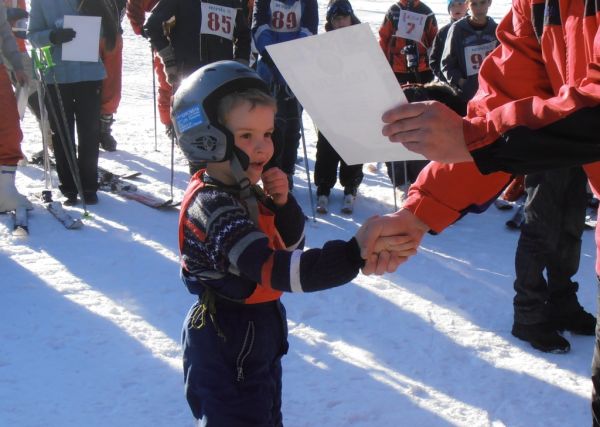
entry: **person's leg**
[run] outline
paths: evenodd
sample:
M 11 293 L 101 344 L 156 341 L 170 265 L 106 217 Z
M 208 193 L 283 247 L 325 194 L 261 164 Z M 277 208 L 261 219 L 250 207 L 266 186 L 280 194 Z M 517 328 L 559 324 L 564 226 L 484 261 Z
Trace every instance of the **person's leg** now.
M 106 70 L 106 76 L 102 83 L 101 98 L 100 137 L 100 143 L 103 149 L 107 151 L 116 151 L 117 142 L 112 135 L 112 123 L 115 121 L 113 116 L 117 110 L 121 99 L 122 79 L 122 56 L 123 42 L 122 35 L 118 34 L 115 46 L 113 50 L 107 50 L 103 42 L 101 45 L 101 58 Z
M 275 302 L 257 305 L 223 306 L 217 300 L 215 318 L 217 322 L 213 322 L 207 314 L 204 325 L 199 328 L 190 325 L 190 318 L 198 313 L 198 304 L 191 308 L 183 328 L 183 358 L 185 389 L 187 400 L 195 418 L 208 426 L 281 426 L 281 379 L 280 360 L 287 342 L 284 331 L 281 327 L 281 314 Z M 220 333 L 227 338 L 223 339 Z
M 74 124 L 75 120 L 74 113 L 74 100 L 73 95 L 76 91 L 74 88 L 76 84 L 60 84 L 56 86 L 48 84 L 47 91 L 46 104 L 53 136 L 52 141 L 54 149 L 56 168 L 59 180 L 59 188 L 63 195 L 68 198 L 70 202 L 76 201 L 77 194 L 77 190 L 65 152 L 65 146 L 68 150 L 75 149 L 75 145 Z M 67 127 L 65 128 L 65 118 Z M 58 87 L 58 93 L 56 89 Z
M 560 209 L 563 213 L 558 242 L 554 251 L 550 253 L 547 269 L 549 299 L 546 307 L 548 316 L 559 330 L 569 330 L 575 333 L 587 335 L 594 335 L 596 319 L 582 308 L 577 299 L 578 284 L 572 281 L 573 276 L 577 273 L 579 267 L 581 250 L 581 239 L 585 226 L 585 219 L 588 200 L 586 188 L 588 178 L 581 167 L 574 167 L 569 170 L 569 176 L 564 178 L 566 182 L 563 203 Z
M 316 147 L 316 159 L 314 169 L 314 176 L 315 184 L 317 187 L 317 196 L 329 196 L 331 188 L 335 185 L 339 157 L 333 148 L 322 134 L 318 131 L 318 137 Z
M 284 107 L 282 113 L 284 115 L 285 125 L 283 132 L 284 143 L 283 144 L 281 159 L 281 169 L 287 174 L 289 179 L 291 180 L 294 175 L 297 157 L 297 153 L 300 142 L 300 120 L 301 108 L 296 98 L 291 97 L 288 95 L 281 95 L 287 97 L 283 102 Z M 292 185 L 293 181 L 289 183 Z
M 167 81 L 164 66 L 159 56 L 155 53 L 154 56 L 154 69 L 158 82 L 158 106 L 157 106 L 161 123 L 167 127 L 171 126 L 170 107 L 170 102 L 172 94 L 172 89 Z
M 363 179 L 364 175 L 362 170 L 363 166 L 362 164 L 354 165 L 347 165 L 344 160 L 340 158 L 340 171 L 339 175 L 340 179 L 340 183 L 344 188 L 344 194 L 350 194 L 356 197 L 357 190 Z
M 549 264 L 550 254 L 555 251 L 558 243 L 559 229 L 562 219 L 561 207 L 566 187 L 565 182 L 568 175 L 568 168 L 526 175 L 525 186 L 527 193 L 524 215 L 525 219 L 521 229 L 521 233 L 515 255 L 516 278 L 514 284 L 515 293 L 514 302 L 514 322 L 512 332 L 514 336 L 529 342 L 535 347 L 543 351 L 558 352 L 567 352 L 570 347 L 568 341 L 559 335 L 550 323 L 544 307 L 549 299 L 548 285 L 542 273 Z
M 75 96 L 75 110 L 78 138 L 78 163 L 84 195 L 87 203 L 95 203 L 96 199 L 98 169 L 99 145 L 99 123 L 102 81 L 90 81 L 77 83 L 77 90 Z
M 20 128 L 16 101 L 9 78 L 4 66 L 0 65 L 0 111 L 2 111 L 2 117 L 0 120 L 0 212 L 10 211 L 20 207 L 30 208 L 31 206 L 25 197 L 18 192 L 15 186 L 15 180 L 17 164 L 22 157 L 20 145 L 22 138 L 22 132 Z

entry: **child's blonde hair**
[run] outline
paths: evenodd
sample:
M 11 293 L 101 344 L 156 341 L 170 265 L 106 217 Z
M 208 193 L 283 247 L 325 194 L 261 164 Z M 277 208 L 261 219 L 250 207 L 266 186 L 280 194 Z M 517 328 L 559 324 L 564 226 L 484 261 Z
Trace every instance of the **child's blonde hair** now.
M 225 125 L 227 115 L 235 108 L 244 102 L 248 102 L 250 105 L 250 110 L 254 109 L 257 106 L 263 106 L 272 107 L 276 113 L 277 107 L 277 103 L 275 98 L 261 90 L 255 88 L 251 88 L 241 92 L 235 92 L 225 96 L 220 100 L 218 108 L 218 122 Z

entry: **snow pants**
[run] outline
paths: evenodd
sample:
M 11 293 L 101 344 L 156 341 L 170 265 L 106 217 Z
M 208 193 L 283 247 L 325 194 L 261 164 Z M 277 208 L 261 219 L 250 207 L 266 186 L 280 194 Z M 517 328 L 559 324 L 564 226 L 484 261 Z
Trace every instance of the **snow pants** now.
M 318 138 L 316 148 L 316 157 L 314 173 L 314 178 L 317 189 L 317 196 L 324 195 L 328 196 L 336 181 L 338 165 L 339 163 L 339 175 L 340 183 L 344 188 L 346 194 L 351 194 L 356 195 L 356 191 L 363 179 L 362 164 L 348 166 L 322 134 L 318 131 Z
M 101 100 L 101 114 L 115 114 L 121 101 L 122 81 L 122 61 L 123 39 L 121 34 L 118 34 L 115 46 L 112 51 L 108 51 L 105 46 L 103 41 L 101 41 L 100 50 L 100 55 L 106 71 L 106 76 L 102 83 Z
M 158 82 L 158 110 L 161 123 L 166 126 L 170 126 L 172 124 L 170 115 L 172 88 L 167 81 L 163 63 L 157 53 L 154 53 L 154 57 L 153 61 L 154 69 Z
M 23 156 L 21 151 L 20 144 L 23 137 L 19 122 L 19 117 L 17 109 L 17 105 L 12 86 L 8 73 L 4 65 L 0 64 L 0 111 L 2 112 L 0 122 L 0 165 L 7 165 L 12 166 L 16 165 Z
M 552 315 L 566 315 L 580 308 L 577 297 L 578 284 L 570 279 L 578 272 L 581 248 L 581 237 L 583 232 L 587 205 L 586 175 L 581 167 L 572 167 L 525 175 L 525 186 L 527 197 L 524 208 L 524 222 L 521 227 L 521 233 L 516 250 L 515 261 L 516 279 L 514 283 L 515 294 L 514 301 L 514 322 L 524 324 L 533 324 L 546 322 Z M 547 280 L 543 277 L 546 270 Z
M 182 336 L 184 377 L 186 398 L 199 426 L 208 427 L 279 427 L 283 425 L 281 410 L 282 378 L 281 357 L 288 351 L 286 311 L 279 300 L 258 304 L 240 304 L 217 299 L 214 320 L 207 313 L 201 327 L 198 321 L 200 303 L 195 304 L 189 312 L 184 323 Z
M 70 147 L 75 151 L 84 193 L 95 193 L 97 189 L 97 172 L 99 152 L 100 102 L 102 80 L 60 84 L 58 85 L 60 96 L 60 101 L 54 85 L 49 85 L 46 99 L 53 135 L 53 144 L 57 171 L 60 183 L 59 188 L 64 195 L 76 194 L 77 190 L 61 139 L 61 133 L 65 139 L 64 143 L 68 146 L 70 137 L 71 143 L 75 143 L 74 128 L 77 124 L 77 147 Z M 67 128 L 66 132 L 61 111 L 61 103 L 64 108 Z M 52 112 L 56 112 L 56 118 Z
M 298 148 L 300 143 L 300 127 L 302 108 L 297 99 L 286 90 L 282 89 L 276 92 L 277 106 L 278 110 L 275 119 L 275 130 L 273 136 L 274 148 L 273 163 L 289 176 L 294 174 Z

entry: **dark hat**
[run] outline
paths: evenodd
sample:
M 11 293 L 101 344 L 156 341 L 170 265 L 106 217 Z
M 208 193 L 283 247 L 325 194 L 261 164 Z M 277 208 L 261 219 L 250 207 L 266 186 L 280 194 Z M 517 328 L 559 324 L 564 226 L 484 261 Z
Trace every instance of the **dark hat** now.
M 353 8 L 348 0 L 334 0 L 329 4 L 326 15 L 326 19 L 329 23 L 330 21 L 337 16 L 353 16 Z

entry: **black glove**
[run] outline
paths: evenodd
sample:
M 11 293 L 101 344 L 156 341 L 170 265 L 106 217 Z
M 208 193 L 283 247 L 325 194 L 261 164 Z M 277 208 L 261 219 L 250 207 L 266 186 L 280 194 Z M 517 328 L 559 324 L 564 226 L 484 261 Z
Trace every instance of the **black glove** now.
M 157 52 L 164 66 L 167 81 L 171 87 L 175 89 L 179 85 L 180 81 L 179 70 L 176 62 L 174 50 L 170 45 Z
M 49 37 L 52 44 L 57 45 L 65 43 L 70 41 L 74 39 L 77 33 L 71 28 L 62 28 L 60 29 L 55 29 L 50 32 Z
M 6 11 L 7 16 L 7 20 L 10 22 L 28 18 L 29 16 L 28 12 L 22 9 L 18 8 L 7 8 Z

